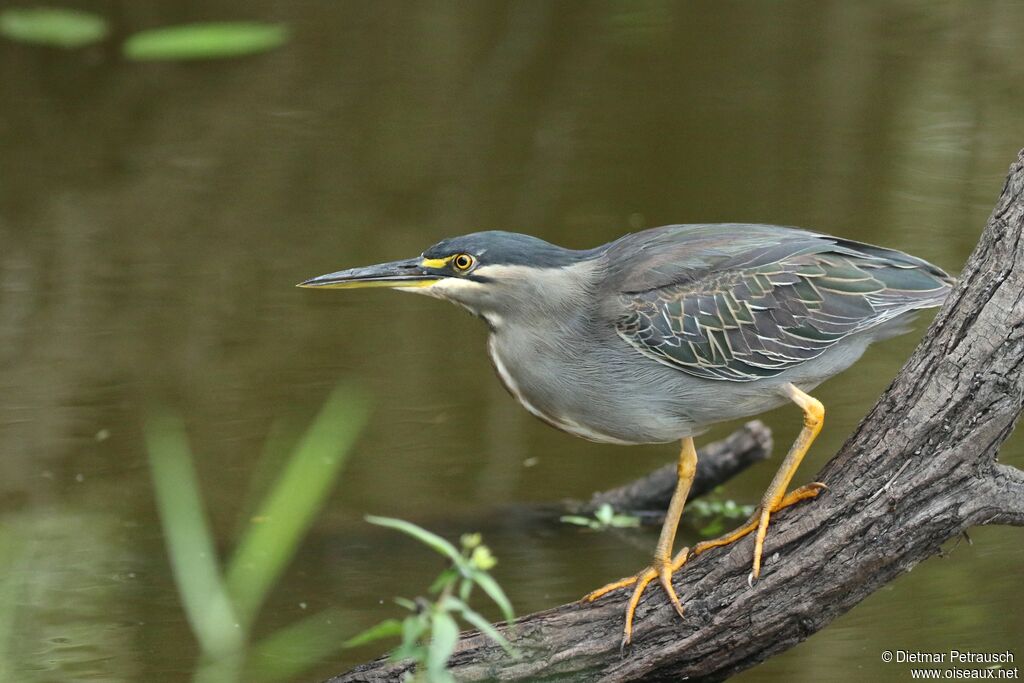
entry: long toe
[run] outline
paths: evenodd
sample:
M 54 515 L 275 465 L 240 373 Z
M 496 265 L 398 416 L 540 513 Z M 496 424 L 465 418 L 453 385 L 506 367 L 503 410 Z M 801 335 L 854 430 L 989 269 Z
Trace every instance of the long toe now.
M 592 602 L 616 590 L 634 585 L 638 579 L 644 572 L 633 576 L 624 578 L 614 582 L 605 585 L 588 593 L 581 598 L 580 602 Z
M 759 578 L 760 572 L 764 541 L 766 537 L 770 518 L 770 512 L 766 510 L 761 513 L 755 537 L 755 542 L 753 558 L 753 567 L 750 580 L 747 582 L 751 584 Z
M 659 574 L 652 568 L 648 568 L 640 572 L 636 577 L 636 585 L 627 605 L 625 617 L 624 631 L 623 638 L 620 649 L 624 650 L 631 642 L 633 630 L 633 622 L 637 606 L 642 595 L 647 586 Z
M 671 566 L 663 566 L 659 572 L 659 581 L 662 587 L 676 611 L 681 618 L 684 616 L 684 610 L 674 588 L 672 583 L 673 569 Z
M 672 559 L 666 558 L 655 562 L 655 566 L 648 567 L 635 575 L 609 584 L 587 594 L 582 600 L 589 602 L 597 599 L 612 591 L 633 585 L 634 588 L 627 603 L 622 643 L 623 650 L 629 645 L 632 639 L 634 618 L 638 604 L 647 587 L 656 577 L 676 612 L 680 617 L 684 617 L 684 609 L 672 583 L 673 574 L 685 564 L 689 555 L 689 548 L 684 548 Z

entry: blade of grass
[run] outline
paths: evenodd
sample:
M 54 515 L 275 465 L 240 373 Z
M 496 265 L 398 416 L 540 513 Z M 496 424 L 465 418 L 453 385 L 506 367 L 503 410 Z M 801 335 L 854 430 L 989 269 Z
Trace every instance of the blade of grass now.
M 188 620 L 204 652 L 212 656 L 219 656 L 242 647 L 246 631 L 240 628 L 220 575 L 213 541 L 203 510 L 198 485 L 184 428 L 179 421 L 165 413 L 154 413 L 146 422 L 145 434 L 147 449 L 166 546 L 175 578 Z
M 249 469 L 249 480 L 244 497 L 238 507 L 239 511 L 233 537 L 239 539 L 249 525 L 254 522 L 258 505 L 268 492 L 287 461 L 302 435 L 302 426 L 292 419 L 278 418 L 271 422 L 260 453 Z
M 220 656 L 206 655 L 201 656 L 193 672 L 192 683 L 241 683 L 245 656 L 245 650 L 239 649 Z
M 366 401 L 351 388 L 339 387 L 331 395 L 299 443 L 278 479 L 255 512 L 258 523 L 251 524 L 243 535 L 228 565 L 226 583 L 240 623 L 246 628 L 251 624 L 268 593 L 292 558 L 301 540 L 331 489 L 343 464 L 366 420 L 368 409 Z
M 307 669 L 339 652 L 348 645 L 343 632 L 346 619 L 340 610 L 329 609 L 279 629 L 256 644 L 251 651 L 246 667 L 244 680 L 248 683 L 273 683 L 295 680 Z M 395 635 L 400 634 L 400 624 Z

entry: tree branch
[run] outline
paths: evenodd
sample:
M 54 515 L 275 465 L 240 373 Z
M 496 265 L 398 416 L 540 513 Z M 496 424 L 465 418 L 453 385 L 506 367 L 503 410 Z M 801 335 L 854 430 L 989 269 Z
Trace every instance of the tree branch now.
M 987 511 L 983 509 L 978 512 L 978 524 L 1002 524 L 1018 526 L 1024 526 L 1024 471 L 1008 465 L 996 464 L 991 483 L 991 494 L 981 497 L 986 501 L 993 503 Z
M 1024 151 L 1012 167 L 1001 197 L 957 285 L 910 360 L 845 445 L 816 478 L 831 488 L 812 503 L 795 506 L 776 514 L 763 551 L 766 560 L 760 580 L 752 589 L 747 583 L 752 553 L 752 538 L 702 555 L 678 571 L 673 579 L 687 612 L 681 620 L 658 589 L 648 590 L 638 609 L 633 649 L 622 657 L 619 647 L 626 590 L 592 604 L 571 604 L 524 617 L 513 627 L 502 627 L 525 656 L 514 661 L 480 634 L 464 634 L 449 664 L 457 680 L 654 681 L 721 680 L 790 647 L 819 630 L 874 591 L 939 551 L 942 543 L 978 523 L 1024 524 L 1024 473 L 996 462 L 997 450 L 1016 424 L 1024 398 L 1024 296 Z M 398 680 L 409 665 L 375 661 L 334 679 L 338 682 Z
M 724 439 L 706 445 L 698 450 L 698 466 L 688 499 L 701 496 L 727 481 L 751 465 L 770 457 L 772 445 L 771 430 L 762 422 L 754 419 Z M 676 485 L 677 467 L 675 463 L 671 463 L 627 484 L 607 491 L 596 493 L 585 503 L 570 501 L 566 505 L 574 514 L 591 514 L 604 504 L 609 504 L 616 510 L 639 515 L 644 522 L 657 523 L 663 518 Z

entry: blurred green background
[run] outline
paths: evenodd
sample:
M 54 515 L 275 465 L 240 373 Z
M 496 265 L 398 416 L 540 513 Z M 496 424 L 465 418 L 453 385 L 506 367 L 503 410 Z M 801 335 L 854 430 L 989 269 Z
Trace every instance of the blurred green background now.
M 442 565 L 415 543 L 363 522 L 366 512 L 409 519 L 450 537 L 481 530 L 500 563 L 493 571 L 520 614 L 560 604 L 646 564 L 657 532 L 626 530 L 598 534 L 540 519 L 518 506 L 604 490 L 674 458 L 675 447 L 601 447 L 557 432 L 531 418 L 499 387 L 484 352 L 485 327 L 449 305 L 388 292 L 319 292 L 294 289 L 299 280 L 339 268 L 415 255 L 442 237 L 492 227 L 528 232 L 570 247 L 591 247 L 633 229 L 673 222 L 752 221 L 797 225 L 910 251 L 956 273 L 972 249 L 1024 135 L 1024 2 L 634 2 L 120 1 L 70 3 L 108 19 L 109 35 L 91 46 L 64 50 L 0 39 L 0 552 L 0 679 L 23 681 L 177 681 L 190 677 L 199 652 L 175 586 L 159 520 L 143 432 L 146 405 L 167 405 L 185 424 L 215 543 L 222 551 L 238 542 L 266 440 L 298 438 L 339 381 L 354 381 L 372 400 L 372 414 L 321 514 L 252 629 L 257 639 L 320 610 L 335 609 L 347 635 L 397 613 L 390 597 L 421 591 Z M 1018 531 L 993 527 L 886 587 L 822 632 L 737 681 L 906 680 L 908 668 L 879 660 L 884 649 L 1024 651 L 1023 548 Z M 136 62 L 122 55 L 122 42 L 137 31 L 182 23 L 247 19 L 284 25 L 288 39 L 265 54 L 222 60 Z M 819 389 L 829 421 L 796 480 L 808 482 L 856 425 L 914 347 L 919 331 L 872 349 L 856 367 Z M 756 502 L 775 469 L 768 462 L 745 473 L 725 489 L 740 503 Z M 295 680 L 334 674 L 380 651 L 372 647 L 332 656 Z M 796 435 L 799 413 L 784 408 L 765 416 L 781 445 Z M 1012 438 L 1002 460 L 1024 466 L 1024 441 Z

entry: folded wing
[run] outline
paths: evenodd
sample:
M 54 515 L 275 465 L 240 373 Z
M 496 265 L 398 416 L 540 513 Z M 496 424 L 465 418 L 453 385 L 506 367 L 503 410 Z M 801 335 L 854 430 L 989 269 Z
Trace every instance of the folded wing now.
M 675 226 L 679 249 L 678 268 L 673 268 L 664 248 L 656 250 L 658 260 L 645 270 L 643 244 L 613 244 L 613 248 L 632 250 L 631 273 L 621 279 L 620 299 L 624 312 L 615 325 L 619 334 L 641 353 L 693 375 L 714 380 L 749 381 L 772 377 L 818 356 L 844 338 L 882 324 L 912 310 L 939 305 L 947 293 L 953 279 L 931 264 L 900 252 L 806 232 L 763 226 L 727 226 L 717 232 L 704 225 L 687 233 L 686 226 Z M 703 248 L 714 263 L 701 265 L 697 256 Z M 659 240 L 672 239 L 671 235 L 651 235 Z

